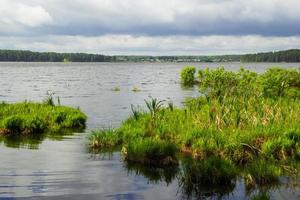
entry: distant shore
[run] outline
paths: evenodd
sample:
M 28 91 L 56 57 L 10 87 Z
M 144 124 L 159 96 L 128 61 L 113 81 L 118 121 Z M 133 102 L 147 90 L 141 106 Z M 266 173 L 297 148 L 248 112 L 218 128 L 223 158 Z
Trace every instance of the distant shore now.
M 119 62 L 148 62 L 155 63 L 168 62 L 173 63 L 196 62 L 272 62 L 276 63 L 283 62 L 300 62 L 300 49 L 290 49 L 290 50 L 271 52 L 252 54 L 228 55 L 190 56 L 158 56 L 138 55 L 140 56 L 132 55 L 103 55 L 99 54 L 79 53 L 68 53 L 46 52 L 36 52 L 25 50 L 0 50 L 0 62 Z

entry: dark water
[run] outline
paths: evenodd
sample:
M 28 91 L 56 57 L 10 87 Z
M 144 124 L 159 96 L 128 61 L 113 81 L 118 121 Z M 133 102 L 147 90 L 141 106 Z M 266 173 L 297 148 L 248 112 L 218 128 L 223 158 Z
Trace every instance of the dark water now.
M 87 150 L 85 144 L 86 133 L 77 133 L 77 134 L 51 138 L 43 137 L 32 140 L 21 140 L 17 142 L 7 141 L 0 141 L 0 198 L 45 199 L 185 199 L 186 195 L 180 186 L 178 177 L 175 173 L 167 180 L 158 176 L 153 178 L 147 173 L 127 167 L 121 160 L 118 153 L 109 156 L 90 154 Z M 59 96 L 62 104 L 79 107 L 88 115 L 88 129 L 119 126 L 120 122 L 130 115 L 130 104 L 143 105 L 145 100 L 149 96 L 156 97 L 160 99 L 171 99 L 178 107 L 186 97 L 199 95 L 196 88 L 183 91 L 179 83 L 179 71 L 185 64 L 132 64 L 98 63 L 93 64 L 71 63 L 0 63 L 0 101 L 14 102 L 26 100 L 40 101 L 45 97 L 48 90 L 55 92 L 55 96 Z M 249 199 L 243 181 L 238 179 L 232 188 L 226 192 L 217 192 L 211 188 L 203 188 L 203 194 L 198 198 Z M 272 188 L 268 188 L 272 199 L 299 199 L 300 192 L 298 180 L 292 182 L 283 177 L 282 184 Z M 237 70 L 242 64 L 238 63 L 198 63 L 193 65 L 199 68 L 204 67 L 214 67 L 222 65 L 231 70 Z M 263 63 L 261 64 L 243 64 L 246 67 L 259 72 L 263 72 L 267 68 L 278 64 Z M 280 64 L 280 66 L 299 68 L 300 64 Z M 133 87 L 139 88 L 141 92 L 132 92 Z M 119 93 L 111 90 L 116 87 L 120 87 Z

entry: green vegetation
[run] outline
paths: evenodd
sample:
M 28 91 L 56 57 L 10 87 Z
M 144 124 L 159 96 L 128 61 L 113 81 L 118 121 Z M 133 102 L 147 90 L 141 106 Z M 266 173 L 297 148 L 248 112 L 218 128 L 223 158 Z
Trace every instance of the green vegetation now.
M 132 91 L 135 92 L 140 92 L 141 90 L 141 89 L 135 86 L 136 87 L 133 87 Z
M 242 68 L 238 72 L 226 71 L 223 67 L 212 70 L 208 69 L 198 71 L 199 86 L 202 96 L 187 99 L 183 108 L 176 108 L 172 104 L 152 98 L 145 101 L 148 112 L 132 106 L 132 116 L 125 120 L 118 129 L 95 131 L 89 136 L 89 143 L 91 148 L 103 150 L 113 148 L 121 149 L 125 160 L 129 162 L 136 162 L 152 166 L 177 165 L 178 156 L 183 155 L 193 158 L 192 163 L 187 165 L 182 164 L 183 174 L 182 182 L 186 179 L 193 179 L 195 183 L 183 190 L 193 190 L 195 184 L 200 185 L 207 183 L 211 185 L 230 185 L 238 174 L 245 178 L 247 189 L 258 185 L 273 184 L 278 181 L 278 177 L 291 170 L 285 167 L 291 161 L 300 161 L 300 151 L 300 72 L 293 69 L 271 68 L 264 73 L 258 74 Z
M 195 81 L 195 78 L 196 68 L 194 67 L 187 66 L 185 67 L 181 70 L 181 83 L 185 86 L 190 86 L 194 85 Z
M 216 157 L 211 157 L 204 160 L 199 161 L 186 158 L 182 160 L 182 169 L 180 175 L 178 175 L 180 190 L 184 196 L 184 199 L 192 199 L 193 196 L 197 197 L 208 196 L 216 196 L 219 200 L 222 196 L 230 194 L 234 190 L 237 177 L 238 171 L 233 164 L 229 161 L 220 159 Z
M 71 108 L 66 106 L 54 105 L 52 97 L 48 97 L 43 103 L 36 103 L 28 102 L 9 104 L 4 102 L 0 104 L 0 135 L 4 136 L 41 134 L 47 132 L 57 132 L 63 129 L 82 129 L 85 127 L 86 117 L 80 110 Z
M 244 55 L 241 57 L 241 61 L 246 62 L 300 62 L 300 49 L 291 49 L 289 50 L 273 52 L 262 53 L 252 54 L 248 54 Z
M 27 62 L 106 62 L 110 61 L 111 57 L 97 54 L 75 53 L 66 53 L 44 52 L 37 52 L 18 50 L 0 50 L 0 61 L 15 61 L 20 62 L 18 61 Z
M 121 90 L 120 87 L 115 87 L 111 89 L 113 90 L 111 91 L 118 92 Z
M 124 55 L 109 56 L 96 54 L 78 53 L 66 53 L 44 52 L 37 52 L 18 50 L 0 50 L 0 61 L 11 61 L 34 62 L 300 62 L 300 49 L 291 49 L 284 51 L 272 52 L 252 54 L 238 55 L 229 55 L 195 56 L 122 56 Z
M 122 150 L 125 160 L 140 163 L 142 163 L 146 165 L 155 166 L 164 166 L 177 165 L 178 163 L 177 158 L 176 160 L 175 153 L 177 152 L 177 148 L 174 144 L 167 141 L 158 140 L 151 138 L 145 138 L 143 139 L 138 139 L 128 143 L 127 145 L 123 146 Z
M 271 52 L 251 54 L 235 55 L 222 55 L 200 56 L 121 56 L 123 55 L 112 56 L 111 59 L 112 62 L 300 62 L 300 49 L 290 49 L 290 50 Z
M 210 157 L 210 158 L 203 160 L 199 161 L 195 161 L 191 160 L 190 162 L 185 161 L 184 163 L 183 161 L 183 172 L 184 176 L 182 176 L 182 181 L 185 181 L 195 183 L 199 186 L 199 185 L 211 187 L 211 186 L 230 185 L 233 183 L 235 183 L 235 179 L 238 173 L 238 172 L 233 164 L 229 161 L 220 159 L 216 157 Z

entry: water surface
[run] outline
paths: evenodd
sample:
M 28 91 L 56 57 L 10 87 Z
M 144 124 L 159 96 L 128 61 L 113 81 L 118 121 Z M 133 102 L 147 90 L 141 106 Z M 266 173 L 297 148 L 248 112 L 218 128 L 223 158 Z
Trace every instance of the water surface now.
M 187 197 L 180 189 L 176 174 L 170 182 L 163 179 L 154 181 L 146 175 L 134 170 L 129 170 L 121 160 L 118 152 L 110 156 L 96 155 L 87 152 L 85 144 L 86 133 L 75 133 L 77 134 L 51 138 L 42 137 L 35 140 L 14 142 L 10 141 L 0 141 L 0 198 L 45 199 L 141 199 L 182 199 Z M 179 107 L 186 97 L 199 95 L 196 88 L 182 89 L 179 83 L 179 73 L 181 68 L 188 64 L 182 63 L 170 64 L 152 63 L 0 63 L 0 101 L 14 102 L 26 100 L 35 101 L 40 101 L 45 97 L 48 90 L 55 92 L 55 96 L 59 96 L 62 104 L 78 107 L 88 115 L 88 129 L 92 129 L 104 127 L 116 127 L 131 114 L 130 104 L 144 106 L 144 100 L 150 96 L 173 101 Z M 248 199 L 243 181 L 238 179 L 231 191 L 221 195 L 203 189 L 203 195 L 197 198 Z M 237 70 L 241 65 L 258 72 L 262 72 L 269 67 L 279 65 L 271 63 L 193 63 L 198 68 L 209 67 L 213 68 L 221 65 L 228 69 Z M 299 186 L 291 187 L 288 179 L 283 177 L 282 184 L 269 190 L 273 199 L 299 199 Z M 300 64 L 288 63 L 279 63 L 280 66 L 298 68 Z M 141 92 L 132 92 L 133 87 L 139 88 Z M 116 87 L 121 88 L 117 93 L 112 89 Z M 299 180 L 292 184 L 299 184 Z

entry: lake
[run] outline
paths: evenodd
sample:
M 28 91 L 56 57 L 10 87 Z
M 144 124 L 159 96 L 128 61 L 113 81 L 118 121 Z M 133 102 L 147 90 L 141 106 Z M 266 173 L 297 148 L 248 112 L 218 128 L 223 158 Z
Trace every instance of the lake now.
M 175 63 L 0 63 L 0 101 L 13 102 L 28 100 L 29 101 L 42 101 L 46 96 L 47 91 L 55 92 L 54 96 L 60 98 L 61 104 L 79 108 L 88 115 L 87 131 L 98 128 L 116 127 L 131 114 L 131 104 L 144 107 L 144 100 L 151 96 L 162 100 L 173 101 L 175 105 L 181 106 L 185 98 L 199 95 L 197 88 L 186 89 L 182 88 L 179 82 L 179 73 L 181 68 L 186 65 L 192 65 L 199 68 L 224 66 L 226 69 L 237 70 L 242 66 L 261 73 L 271 66 L 293 67 L 299 68 L 300 64 L 293 63 Z M 86 133 L 77 133 L 61 137 L 45 138 L 23 141 L 0 141 L 0 199 L 111 199 L 184 199 L 188 197 L 182 190 L 175 172 L 171 179 L 166 181 L 164 177 L 151 177 L 156 172 L 149 171 L 127 166 L 122 162 L 119 153 L 107 154 L 94 154 L 87 151 L 86 144 Z M 212 188 L 205 188 L 197 198 L 208 199 L 218 198 L 223 199 L 249 199 L 243 180 L 238 179 L 232 188 L 223 192 L 216 191 Z M 291 180 L 287 177 L 282 177 L 281 184 L 267 189 L 273 199 L 299 199 L 300 191 L 300 180 Z M 133 92 L 133 88 L 137 88 L 141 91 Z M 113 90 L 118 87 L 120 91 Z

